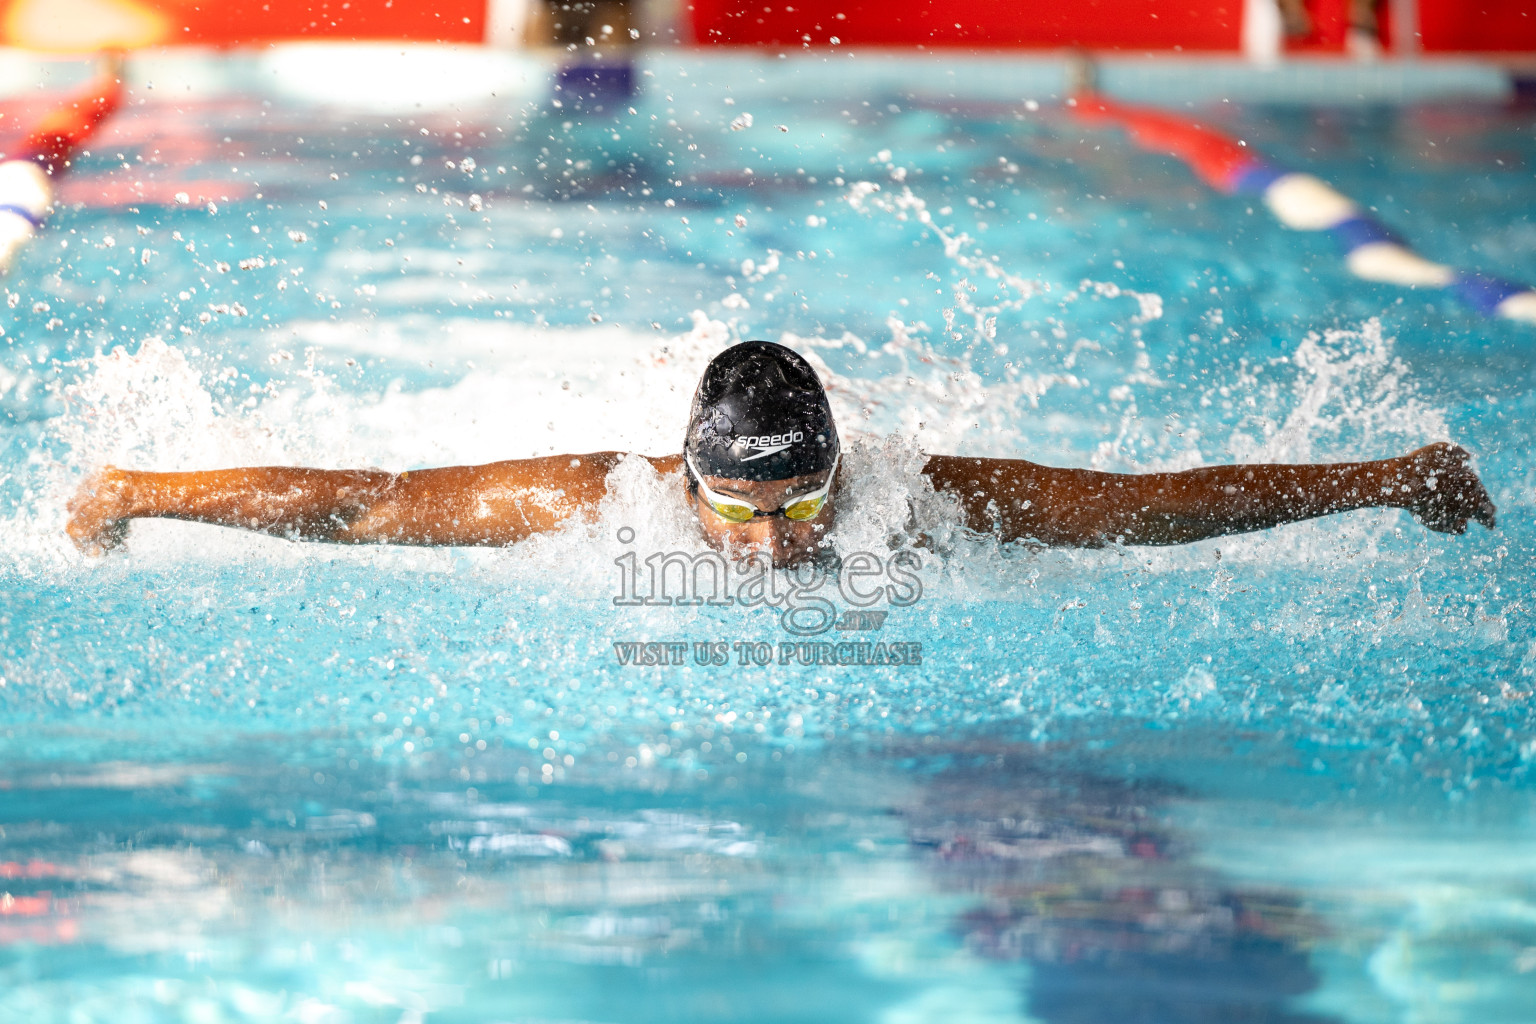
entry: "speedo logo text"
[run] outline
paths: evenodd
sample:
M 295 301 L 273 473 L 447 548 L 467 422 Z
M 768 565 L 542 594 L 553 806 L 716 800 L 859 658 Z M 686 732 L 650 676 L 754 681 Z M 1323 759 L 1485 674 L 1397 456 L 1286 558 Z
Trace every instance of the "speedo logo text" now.
M 800 430 L 796 429 L 786 433 L 769 435 L 741 436 L 735 440 L 746 448 L 756 449 L 754 454 L 746 456 L 742 461 L 750 461 L 771 455 L 787 449 L 790 445 L 804 440 L 804 435 Z

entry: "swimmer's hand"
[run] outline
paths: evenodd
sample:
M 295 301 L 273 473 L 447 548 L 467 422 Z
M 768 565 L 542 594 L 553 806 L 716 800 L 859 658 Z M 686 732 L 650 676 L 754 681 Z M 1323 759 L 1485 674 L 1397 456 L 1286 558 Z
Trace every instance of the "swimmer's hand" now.
M 1466 532 L 1469 521 L 1477 521 L 1490 530 L 1496 527 L 1496 509 L 1479 477 L 1469 466 L 1471 455 L 1459 445 L 1439 441 L 1394 460 L 1396 472 L 1388 476 L 1383 488 L 1394 487 L 1397 492 L 1389 503 L 1407 510 L 1422 524 L 1431 530 L 1458 535 Z
M 65 529 L 76 547 L 89 556 L 98 557 L 123 543 L 131 519 L 129 497 L 130 473 L 108 465 L 85 480 L 67 506 L 70 517 Z

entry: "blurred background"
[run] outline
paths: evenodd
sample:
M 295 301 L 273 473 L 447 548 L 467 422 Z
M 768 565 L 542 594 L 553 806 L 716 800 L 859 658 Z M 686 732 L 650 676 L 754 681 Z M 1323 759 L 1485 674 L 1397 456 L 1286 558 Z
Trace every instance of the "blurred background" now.
M 630 28 L 645 45 L 790 47 L 858 46 L 1046 50 L 1068 48 L 1154 53 L 1233 54 L 1264 61 L 1281 55 L 1384 54 L 1396 57 L 1464 53 L 1503 55 L 1513 63 L 1536 48 L 1529 13 L 1517 0 L 1235 0 L 1208 4 L 1160 3 L 1155 0 L 1090 0 L 1069 10 L 1048 4 L 979 2 L 958 13 L 922 0 L 754 5 L 713 0 L 683 4 L 677 0 L 564 2 L 537 0 L 455 0 L 433 5 L 374 0 L 314 3 L 297 0 L 207 5 L 186 0 L 9 0 L 4 5 L 4 44 L 33 51 L 71 53 L 170 46 L 249 46 L 301 40 L 412 41 L 500 46 L 628 43 Z

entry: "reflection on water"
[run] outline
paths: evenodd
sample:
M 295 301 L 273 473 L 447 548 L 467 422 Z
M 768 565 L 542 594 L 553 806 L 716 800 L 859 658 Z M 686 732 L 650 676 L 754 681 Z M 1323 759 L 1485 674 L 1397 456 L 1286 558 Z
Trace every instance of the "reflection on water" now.
M 938 753 L 921 748 L 914 767 L 934 773 L 904 810 L 912 839 L 940 887 L 978 898 L 954 923 L 969 948 L 991 959 L 1027 961 L 1032 970 L 1025 1000 L 1030 1015 L 1043 1021 L 1077 1024 L 1156 1022 L 1163 1024 L 1244 1021 L 1301 1024 L 1329 1019 L 1288 1011 L 1288 1002 L 1315 989 L 1318 979 L 1309 962 L 1307 944 L 1320 928 L 1286 892 L 1246 887 L 1189 863 L 1178 837 L 1158 824 L 1157 805 L 1176 793 L 1168 786 L 1052 770 L 1030 746 L 986 743 Z
M 1307 945 L 1321 930 L 1286 892 L 1241 885 L 1191 863 L 1184 842 L 1159 819 L 1175 788 L 1058 768 L 1024 745 L 962 739 L 865 752 L 853 748 L 787 757 L 772 770 L 730 775 L 732 760 L 711 764 L 711 781 L 607 768 L 555 785 L 531 785 L 518 755 L 501 754 L 474 787 L 432 777 L 388 774 L 375 765 L 318 772 L 269 764 L 100 765 L 88 773 L 12 773 L 0 825 L 0 1020 L 29 1008 L 44 1018 L 77 1001 L 84 1020 L 114 1020 L 108 1006 L 133 1007 L 148 1019 L 259 1020 L 284 1015 L 316 1020 L 911 1020 L 943 1010 L 950 1019 L 1061 1022 L 1321 1022 L 1287 1008 L 1316 985 Z

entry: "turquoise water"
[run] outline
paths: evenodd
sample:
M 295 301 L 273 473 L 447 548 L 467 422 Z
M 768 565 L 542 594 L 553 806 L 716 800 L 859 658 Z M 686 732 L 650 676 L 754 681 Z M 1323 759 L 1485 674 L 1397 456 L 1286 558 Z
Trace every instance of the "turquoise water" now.
M 61 210 L 8 278 L 0 377 L 0 892 L 0 1019 L 34 1021 L 1525 1021 L 1536 994 L 1532 557 L 1530 329 L 1480 320 L 1441 297 L 1350 281 L 1327 240 L 1288 232 L 1241 199 L 1211 195 L 1176 164 L 1067 122 L 1048 94 L 957 92 L 939 67 L 891 63 L 880 87 L 837 97 L 795 62 L 655 61 L 634 102 L 611 117 L 546 108 L 542 70 L 511 93 L 439 105 L 282 89 L 252 65 L 241 93 L 149 88 L 71 177 Z M 175 522 L 135 525 L 126 552 L 87 562 L 62 539 L 63 504 L 83 472 L 103 462 L 154 469 L 276 462 L 397 468 L 609 447 L 675 452 L 697 372 L 720 346 L 752 336 L 787 340 L 823 368 L 858 479 L 835 538 L 842 552 L 901 550 L 909 506 L 941 545 L 919 551 L 921 596 L 862 637 L 923 646 L 920 666 L 623 666 L 612 645 L 633 640 L 778 644 L 791 638 L 771 608 L 615 607 L 623 554 L 702 548 L 668 481 L 626 464 L 597 520 L 505 551 L 320 548 Z M 1387 456 L 1445 437 L 1471 448 L 1500 510 L 1500 530 L 1443 538 L 1394 513 L 1363 513 L 1178 549 L 1017 552 L 965 534 L 914 477 L 920 450 L 986 453 L 1121 470 Z M 1372 206 L 1432 257 L 1536 281 L 1530 111 L 1484 104 L 1320 109 L 1210 103 L 1199 112 Z

